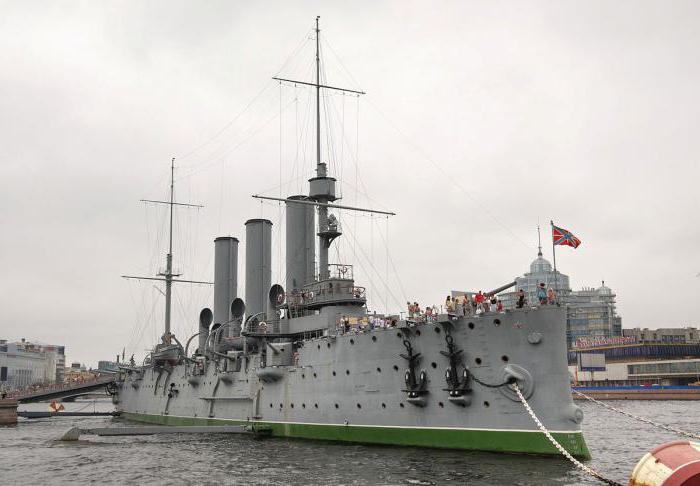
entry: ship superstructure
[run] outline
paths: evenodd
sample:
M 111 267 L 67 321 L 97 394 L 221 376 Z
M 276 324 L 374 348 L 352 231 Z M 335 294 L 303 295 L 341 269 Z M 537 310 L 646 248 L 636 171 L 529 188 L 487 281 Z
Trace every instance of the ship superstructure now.
M 199 332 L 185 341 L 178 341 L 170 331 L 168 310 L 164 337 L 141 366 L 122 366 L 114 402 L 122 415 L 132 420 L 169 425 L 247 424 L 276 436 L 461 449 L 552 454 L 559 454 L 532 421 L 509 384 L 516 383 L 556 439 L 574 455 L 585 457 L 589 455 L 581 431 L 582 412 L 572 401 L 567 368 L 565 310 L 555 305 L 465 316 L 449 312 L 422 320 L 385 317 L 367 326 L 350 324 L 368 320 L 366 289 L 356 284 L 352 264 L 329 263 L 329 249 L 343 231 L 333 211 L 376 211 L 337 204 L 336 183 L 321 158 L 320 92 L 324 89 L 342 89 L 321 84 L 318 18 L 316 22 L 316 81 L 310 84 L 316 89 L 316 175 L 309 180 L 309 194 L 284 197 L 286 225 L 285 287 L 272 281 L 272 221 L 252 218 L 245 223 L 245 298 L 238 295 L 238 238 L 215 238 L 214 308 L 200 311 Z M 162 277 L 168 290 L 174 280 L 171 245 Z

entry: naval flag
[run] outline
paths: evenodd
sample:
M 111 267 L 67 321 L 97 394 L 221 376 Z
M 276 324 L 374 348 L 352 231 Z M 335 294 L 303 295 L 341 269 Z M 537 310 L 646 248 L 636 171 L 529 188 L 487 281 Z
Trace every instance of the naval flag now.
M 552 229 L 553 245 L 563 245 L 570 246 L 576 249 L 582 242 L 570 232 L 562 228 L 557 227 L 552 224 Z

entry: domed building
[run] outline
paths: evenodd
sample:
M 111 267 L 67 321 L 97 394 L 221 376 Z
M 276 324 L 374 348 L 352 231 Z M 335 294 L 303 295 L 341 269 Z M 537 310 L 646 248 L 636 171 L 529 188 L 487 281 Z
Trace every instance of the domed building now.
M 580 290 L 571 290 L 569 276 L 558 271 L 555 272 L 550 262 L 544 258 L 540 247 L 536 258 L 530 265 L 530 271 L 515 279 L 516 284 L 514 292 L 503 293 L 499 295 L 506 309 L 515 307 L 518 291 L 522 289 L 525 293 L 528 305 L 538 305 L 537 290 L 540 284 L 544 283 L 546 289 L 552 289 L 557 292 L 559 304 L 567 306 L 567 341 L 569 348 L 578 340 L 603 338 L 622 335 L 621 324 L 621 319 L 616 313 L 615 293 L 603 283 L 599 288 L 585 287 Z
M 527 301 L 533 303 L 537 302 L 536 292 L 540 283 L 544 283 L 546 289 L 551 288 L 558 292 L 562 295 L 570 291 L 569 280 L 569 276 L 558 271 L 555 273 L 550 262 L 543 257 L 542 252 L 540 247 L 537 257 L 530 265 L 530 271 L 520 277 L 516 278 L 516 291 L 522 289 L 525 293 L 527 297 Z

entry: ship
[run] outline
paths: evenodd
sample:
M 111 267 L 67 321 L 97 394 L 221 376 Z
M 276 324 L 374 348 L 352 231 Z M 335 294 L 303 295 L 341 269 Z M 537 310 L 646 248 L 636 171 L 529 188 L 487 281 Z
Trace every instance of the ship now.
M 238 292 L 238 237 L 222 236 L 214 238 L 213 310 L 204 307 L 198 315 L 198 333 L 181 340 L 171 332 L 171 285 L 186 281 L 173 271 L 172 214 L 177 202 L 173 201 L 174 167 L 171 163 L 170 199 L 166 203 L 170 212 L 170 239 L 165 270 L 151 279 L 165 283 L 165 332 L 142 364 L 121 363 L 112 399 L 119 414 L 130 421 L 171 426 L 243 426 L 277 437 L 371 444 L 550 455 L 560 454 L 532 420 L 515 391 L 514 383 L 551 434 L 571 455 L 590 458 L 581 428 L 583 412 L 572 400 L 566 350 L 566 308 L 553 305 L 476 313 L 441 310 L 425 319 L 400 314 L 378 318 L 367 310 L 367 289 L 356 282 L 351 262 L 329 262 L 329 250 L 344 233 L 333 211 L 379 211 L 338 204 L 335 180 L 321 156 L 320 92 L 343 89 L 322 84 L 319 57 L 319 19 L 315 19 L 315 82 L 293 81 L 313 87 L 316 99 L 316 172 L 309 180 L 308 192 L 275 199 L 285 206 L 285 282 L 271 282 L 272 221 L 256 217 L 245 222 L 245 288 L 242 298 Z M 514 282 L 486 294 L 493 295 L 513 286 Z

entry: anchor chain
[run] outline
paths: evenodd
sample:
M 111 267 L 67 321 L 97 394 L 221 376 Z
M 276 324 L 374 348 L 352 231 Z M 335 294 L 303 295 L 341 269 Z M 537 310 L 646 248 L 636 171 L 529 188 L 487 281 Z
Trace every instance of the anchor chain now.
M 695 434 L 678 429 L 674 427 L 658 423 L 646 418 L 634 415 L 604 403 L 581 392 L 572 388 L 572 391 L 576 394 L 588 400 L 609 410 L 619 413 L 628 417 L 653 426 L 658 428 L 684 436 L 698 440 L 700 440 L 700 435 Z
M 606 478 L 596 471 L 576 459 L 553 437 L 536 415 L 523 395 L 517 383 L 511 383 L 510 387 L 517 395 L 526 410 L 539 429 L 559 452 L 571 462 L 580 470 L 602 482 L 611 486 L 624 486 L 623 484 Z
M 479 384 L 485 387 L 490 388 L 500 388 L 515 383 L 516 379 L 512 377 L 507 380 L 506 381 L 499 384 L 491 384 L 484 382 L 480 380 L 475 376 L 471 375 L 474 381 Z

